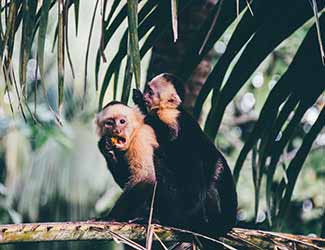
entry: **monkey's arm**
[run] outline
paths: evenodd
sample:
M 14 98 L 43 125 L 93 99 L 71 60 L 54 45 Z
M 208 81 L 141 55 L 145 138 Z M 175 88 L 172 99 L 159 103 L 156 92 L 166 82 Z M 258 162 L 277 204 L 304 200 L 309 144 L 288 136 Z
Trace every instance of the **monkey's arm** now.
M 141 91 L 137 89 L 133 89 L 133 93 L 132 97 L 134 104 L 136 104 L 140 110 L 142 114 L 147 115 L 148 113 L 146 103 L 144 101 L 143 95 Z
M 116 202 L 114 206 L 108 215 L 101 219 L 108 221 L 122 221 L 126 222 L 135 219 L 141 218 L 147 221 L 147 215 L 149 216 L 150 203 L 151 201 L 154 186 L 152 183 L 144 182 L 140 182 L 133 186 L 127 184 L 125 189 L 120 197 Z M 145 218 L 142 217 L 146 214 Z
M 222 156 L 216 163 L 215 173 L 211 187 L 216 189 L 219 195 L 220 203 L 220 212 L 222 220 L 224 224 L 230 226 L 234 226 L 236 222 L 237 206 L 237 197 L 236 190 L 232 174 L 230 169 L 227 163 Z
M 129 170 L 129 166 L 127 161 L 124 155 L 124 153 L 114 149 L 110 139 L 108 136 L 102 136 L 99 142 L 98 143 L 98 147 L 100 151 L 106 160 L 107 166 L 113 177 L 116 183 L 122 188 L 124 188 L 131 174 Z

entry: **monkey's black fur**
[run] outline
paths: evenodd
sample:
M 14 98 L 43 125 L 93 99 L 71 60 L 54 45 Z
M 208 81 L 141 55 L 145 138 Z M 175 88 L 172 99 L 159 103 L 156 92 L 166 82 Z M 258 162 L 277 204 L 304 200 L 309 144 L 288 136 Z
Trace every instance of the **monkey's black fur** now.
M 172 74 L 168 73 L 164 73 L 163 76 L 167 81 L 172 83 L 178 95 L 181 99 L 182 100 L 184 100 L 185 95 L 185 91 L 183 83 L 181 79 L 180 79 L 176 76 Z
M 134 101 L 146 115 L 146 123 L 153 127 L 156 133 L 159 144 L 166 156 L 166 165 L 175 176 L 177 197 L 181 197 L 182 201 L 177 205 L 181 205 L 180 210 L 183 211 L 182 216 L 178 221 L 179 226 L 210 235 L 217 236 L 223 235 L 231 229 L 236 224 L 237 197 L 234 183 L 231 171 L 225 159 L 215 146 L 203 132 L 196 121 L 179 105 L 178 109 L 180 113 L 177 119 L 179 132 L 175 135 L 165 123 L 163 123 L 155 113 L 146 113 L 145 104 L 141 92 L 134 90 L 133 97 Z M 179 81 L 173 83 L 173 79 L 168 75 L 165 79 L 171 82 L 175 87 L 176 91 L 179 90 Z
M 124 191 L 117 201 L 111 211 L 107 215 L 100 218 L 101 220 L 114 221 L 135 221 L 139 223 L 146 223 L 148 219 L 149 213 L 155 183 L 144 181 L 131 185 L 129 181 L 131 175 L 129 163 L 124 151 L 120 151 L 113 146 L 108 135 L 103 135 L 98 142 L 98 147 L 105 159 L 108 167 L 115 181 Z M 180 217 L 182 211 L 175 209 L 181 206 L 176 204 L 179 200 L 179 198 L 175 196 L 177 194 L 175 190 L 175 179 L 171 171 L 165 166 L 165 156 L 159 147 L 154 150 L 154 162 L 157 185 L 155 202 L 154 206 L 153 221 L 159 222 L 168 225 L 174 225 L 173 220 L 176 218 Z M 111 105 L 120 104 L 122 103 L 114 101 L 106 105 L 105 108 Z
M 117 201 L 111 211 L 107 215 L 100 218 L 101 220 L 114 221 L 135 221 L 139 223 L 147 223 L 154 188 L 154 184 L 150 182 L 141 182 L 134 185 L 129 185 L 128 181 L 131 175 L 129 168 L 129 164 L 124 152 L 113 148 L 111 145 L 110 140 L 108 136 L 103 136 L 98 143 L 99 148 L 106 160 L 108 169 L 109 169 L 115 181 L 124 191 Z M 176 197 L 175 178 L 172 173 L 164 164 L 164 155 L 159 148 L 155 150 L 154 160 L 157 183 L 156 196 L 154 206 L 153 221 L 161 223 L 165 225 L 175 225 L 175 218 L 179 218 L 181 215 L 180 205 L 178 205 L 179 197 Z

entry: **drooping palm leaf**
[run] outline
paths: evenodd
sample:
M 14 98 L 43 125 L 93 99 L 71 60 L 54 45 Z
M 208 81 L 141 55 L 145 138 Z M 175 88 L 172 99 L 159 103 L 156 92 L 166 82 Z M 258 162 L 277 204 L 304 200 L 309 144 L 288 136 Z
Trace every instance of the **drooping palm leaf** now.
M 106 91 L 109 85 L 112 76 L 114 72 L 116 67 L 120 65 L 120 63 L 127 53 L 127 33 L 125 32 L 121 40 L 119 50 L 114 57 L 107 69 L 105 75 L 103 83 L 101 89 L 99 99 L 99 109 L 101 109 Z M 157 13 L 155 12 L 151 12 L 140 24 L 138 30 L 138 34 L 140 39 L 153 27 L 157 17 Z
M 271 197 L 270 197 L 272 181 L 276 166 L 279 160 L 279 158 L 284 148 L 306 111 L 317 99 L 323 92 L 325 88 L 323 80 L 325 73 L 325 68 L 322 64 L 321 58 L 317 57 L 319 54 L 319 49 L 317 46 L 313 46 L 317 37 L 317 32 L 315 24 L 311 29 L 306 37 L 289 69 L 288 70 L 292 76 L 292 92 L 300 98 L 300 103 L 292 119 L 284 131 L 280 141 L 273 144 L 270 151 L 271 157 L 271 162 L 268 168 L 267 185 L 267 202 L 270 204 Z M 283 215 L 283 209 L 286 210 L 288 201 L 291 197 L 294 185 L 290 184 L 291 185 L 287 192 L 283 202 L 281 200 L 282 206 L 280 219 Z M 296 168 L 301 168 L 306 156 L 299 156 L 299 154 L 305 155 L 306 152 L 300 149 L 295 156 L 299 158 L 302 157 L 303 161 Z M 287 172 L 288 180 L 295 183 L 296 177 L 291 177 L 289 169 L 294 160 L 293 160 L 289 166 Z M 311 132 L 304 138 L 303 145 L 310 142 Z M 320 19 L 320 23 L 325 26 L 325 17 L 323 14 Z M 308 84 L 294 84 L 299 82 L 301 83 L 312 82 L 314 85 L 312 89 Z M 307 154 L 310 150 L 309 146 L 306 146 Z M 318 119 L 323 119 L 321 114 Z M 309 63 L 306 65 L 306 60 Z
M 265 1 L 254 1 L 251 6 L 254 16 L 252 16 L 250 12 L 246 11 L 244 15 L 241 19 L 232 36 L 230 40 L 227 45 L 227 48 L 225 52 L 218 61 L 214 67 L 207 80 L 203 86 L 197 99 L 194 110 L 194 116 L 198 119 L 203 106 L 204 102 L 212 89 L 216 92 L 220 89 L 223 79 L 228 68 L 233 59 L 259 27 L 264 23 L 268 16 L 274 14 L 277 10 L 276 6 L 281 3 Z M 265 15 L 265 12 L 268 12 L 268 15 Z
M 270 17 L 257 31 L 244 50 L 220 93 L 220 98 L 215 98 L 208 116 L 205 127 L 205 131 L 211 138 L 215 138 L 225 110 L 229 103 L 245 83 L 260 64 L 266 57 L 272 51 L 284 40 L 309 19 L 313 16 L 313 15 L 308 2 L 300 1 L 294 1 L 287 4 L 282 4 L 274 16 L 270 15 Z M 319 1 L 320 5 L 324 6 L 324 1 Z
M 19 7 L 16 1 L 11 1 L 8 8 L 8 5 L 5 9 L 6 13 L 5 12 L 5 17 L 6 27 L 4 37 L 2 44 L 1 59 L 3 59 L 4 53 L 4 51 L 7 46 L 8 55 L 8 59 L 10 60 L 12 52 L 13 42 L 15 31 L 15 25 L 17 17 L 18 7 Z M 9 7 L 9 13 L 7 12 Z
M 317 136 L 323 128 L 325 124 L 325 109 L 324 107 L 319 115 L 317 120 L 309 132 L 305 137 L 303 143 L 288 167 L 286 173 L 288 180 L 288 184 L 285 185 L 285 190 L 284 195 L 280 202 L 278 220 L 281 226 L 281 219 L 283 222 L 283 219 L 286 214 L 291 198 L 298 176 L 305 161 L 313 143 Z M 281 183 L 286 183 L 283 179 Z
M 193 71 L 203 58 L 211 49 L 215 43 L 222 35 L 226 30 L 233 22 L 237 16 L 234 10 L 234 2 L 230 1 L 218 1 L 211 14 L 202 25 L 201 32 L 197 36 L 194 42 L 192 48 L 186 56 L 185 62 L 187 63 L 183 67 L 180 77 L 183 79 L 188 79 Z M 199 52 L 202 46 L 202 43 L 208 33 L 211 26 L 214 22 L 214 16 L 218 13 L 219 9 L 219 4 L 222 4 L 220 14 L 216 23 L 216 27 L 210 35 L 204 47 L 200 54 Z M 246 4 L 240 1 L 240 12 L 245 8 Z
M 110 13 L 107 20 L 105 21 L 105 25 L 104 28 L 105 28 L 103 40 L 101 42 L 101 47 L 98 49 L 96 58 L 95 73 L 96 90 L 98 90 L 98 77 L 100 65 L 100 60 L 101 50 L 105 50 L 110 40 L 127 16 L 127 5 L 124 5 L 111 23 L 110 25 L 109 24 L 113 15 L 115 11 L 114 8 L 116 9 L 114 4 Z M 152 0 L 154 1 L 148 1 L 141 9 L 139 13 L 139 22 L 140 24 L 143 20 L 150 12 L 155 5 L 156 0 Z M 110 26 L 106 27 L 105 26 L 109 25 Z
M 145 50 L 144 54 L 142 55 L 141 51 L 144 51 L 141 47 L 140 51 L 140 58 L 142 58 L 147 51 L 151 48 L 156 40 L 152 38 L 162 36 L 169 27 L 166 23 L 164 18 L 166 17 L 165 12 L 165 3 L 160 2 L 156 8 L 156 0 L 152 1 L 148 1 L 141 9 L 139 13 L 139 22 L 138 35 L 140 40 L 150 31 L 152 27 L 156 27 L 155 33 L 151 32 L 145 43 Z M 124 33 L 120 43 L 121 44 L 118 51 L 112 60 L 107 69 L 105 75 L 100 92 L 99 100 L 99 104 L 98 108 L 101 109 L 103 102 L 104 97 L 114 71 L 114 68 L 118 67 L 120 63 L 127 53 L 126 33 Z M 105 36 L 104 42 L 107 43 L 117 29 L 115 22 L 120 23 L 123 21 L 123 8 L 113 21 L 111 25 L 112 29 L 109 33 L 108 37 Z M 96 76 L 99 72 L 100 58 L 100 54 L 98 50 L 96 61 Z M 180 7 L 179 12 L 181 13 L 190 5 L 193 0 L 188 0 L 184 5 Z M 161 33 L 157 34 L 158 29 Z M 96 82 L 98 79 L 96 77 Z M 105 39 L 110 38 L 107 40 Z

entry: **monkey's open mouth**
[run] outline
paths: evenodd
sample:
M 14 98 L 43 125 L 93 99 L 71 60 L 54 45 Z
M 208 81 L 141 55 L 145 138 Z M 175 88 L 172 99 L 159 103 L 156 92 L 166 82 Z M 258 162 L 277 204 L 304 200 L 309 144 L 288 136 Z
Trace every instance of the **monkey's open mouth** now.
M 147 107 L 150 107 L 151 105 L 151 101 L 145 98 L 144 97 L 144 102 Z
M 118 137 L 118 143 L 120 143 L 124 144 L 126 141 L 126 139 L 122 137 Z
M 120 145 L 124 145 L 126 143 L 126 139 L 123 137 L 115 135 L 116 136 L 111 137 L 111 140 L 112 144 L 117 146 Z

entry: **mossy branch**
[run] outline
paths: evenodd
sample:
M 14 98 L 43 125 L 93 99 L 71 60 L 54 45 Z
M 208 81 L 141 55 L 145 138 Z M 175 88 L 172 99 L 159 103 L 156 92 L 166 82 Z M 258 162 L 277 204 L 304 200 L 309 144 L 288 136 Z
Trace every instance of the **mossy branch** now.
M 63 222 L 61 223 L 40 223 L 0 225 L 0 244 L 28 242 L 63 241 L 101 240 L 116 240 L 123 242 L 129 240 L 134 241 L 138 241 L 146 239 L 147 230 L 145 226 L 133 224 L 106 222 Z M 314 237 L 301 236 L 289 234 L 235 228 L 225 236 L 215 240 L 216 244 L 221 244 L 227 249 L 232 247 L 236 249 L 292 249 L 325 250 L 325 239 Z M 189 231 L 166 227 L 154 224 L 151 225 L 155 235 L 154 240 L 158 239 L 164 242 L 192 242 L 195 235 L 199 238 L 204 236 Z

